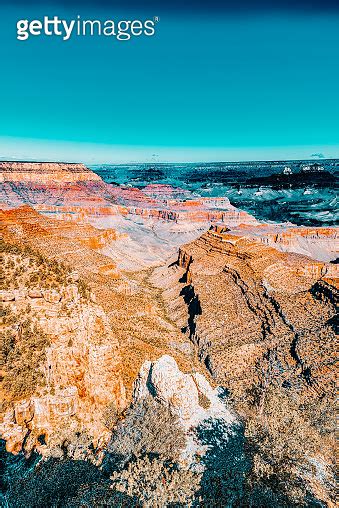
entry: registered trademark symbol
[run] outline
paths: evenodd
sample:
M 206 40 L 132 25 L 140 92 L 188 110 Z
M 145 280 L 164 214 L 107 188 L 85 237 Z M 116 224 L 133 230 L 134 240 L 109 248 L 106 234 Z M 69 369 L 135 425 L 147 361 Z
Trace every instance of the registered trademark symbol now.
M 160 17 L 159 16 L 155 16 L 153 19 L 155 23 L 156 23 L 160 21 Z

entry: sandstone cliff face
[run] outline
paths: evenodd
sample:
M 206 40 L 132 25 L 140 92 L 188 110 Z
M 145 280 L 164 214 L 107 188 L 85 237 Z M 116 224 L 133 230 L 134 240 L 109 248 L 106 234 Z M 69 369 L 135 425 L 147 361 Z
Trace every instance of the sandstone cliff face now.
M 99 230 L 87 224 L 81 224 L 65 221 L 49 219 L 28 206 L 23 206 L 12 210 L 0 211 L 0 218 L 2 226 L 1 231 L 4 239 L 26 244 L 42 249 L 46 256 L 59 259 L 73 266 L 81 269 L 82 274 L 89 273 L 111 272 L 113 278 L 119 277 L 116 265 L 111 259 L 100 254 L 105 247 L 123 236 L 118 234 L 114 229 Z
M 6 337 L 3 352 L 5 356 L 4 379 L 4 394 L 5 406 L 0 427 L 2 436 L 6 440 L 7 450 L 16 453 L 23 449 L 28 453 L 34 448 L 42 454 L 49 454 L 52 446 L 62 449 L 64 437 L 61 430 L 68 430 L 69 434 L 85 433 L 96 448 L 104 446 L 111 434 L 105 423 L 105 412 L 109 406 L 118 414 L 126 405 L 125 390 L 122 379 L 122 366 L 118 340 L 113 334 L 107 317 L 102 308 L 91 300 L 90 293 L 85 293 L 76 273 L 55 271 L 54 265 L 17 246 L 13 245 L 3 253 L 9 289 L 3 291 L 4 319 L 1 327 Z M 45 344 L 37 355 L 35 363 L 25 358 L 30 348 L 36 349 L 39 334 L 45 336 Z M 38 379 L 35 385 L 30 382 L 32 374 Z M 50 279 L 53 288 L 43 287 Z M 39 283 L 39 274 L 43 271 L 43 280 Z M 14 377 L 17 367 L 19 377 Z M 17 275 L 13 278 L 13 269 Z
M 34 182 L 54 185 L 59 183 L 83 181 L 101 181 L 100 177 L 95 174 L 84 165 L 75 163 L 37 162 L 22 162 L 0 161 L 0 182 Z
M 316 464 L 314 471 L 308 474 L 314 494 L 328 506 L 333 506 L 328 487 L 333 481 L 332 470 L 334 462 L 334 409 L 336 371 L 334 366 L 337 337 L 338 274 L 328 279 L 334 265 L 317 261 L 298 254 L 282 252 L 251 238 L 222 229 L 208 231 L 198 239 L 180 248 L 177 264 L 155 269 L 151 280 L 162 289 L 169 313 L 194 346 L 195 353 L 211 374 L 215 382 L 225 388 L 233 404 L 233 408 L 244 418 L 246 436 L 262 451 L 253 459 L 259 473 L 255 481 L 260 481 L 261 474 L 269 478 L 277 466 L 278 476 L 282 474 L 281 465 L 294 460 L 298 456 L 303 464 L 295 469 L 293 474 L 300 474 L 300 468 Z M 322 475 L 315 471 L 320 463 L 324 469 Z M 287 457 L 281 460 L 283 448 Z M 287 478 L 293 473 L 290 469 Z
M 164 185 L 150 185 L 143 189 L 139 189 L 128 186 L 116 186 L 104 183 L 101 178 L 81 164 L 4 162 L 0 166 L 1 175 L 0 206 L 5 210 L 29 205 L 48 219 L 56 219 L 62 223 L 63 228 L 67 222 L 78 225 L 91 225 L 98 229 L 119 231 L 115 238 L 111 236 L 103 242 L 104 233 L 96 244 L 100 252 L 112 258 L 113 262 L 120 268 L 131 271 L 158 265 L 176 253 L 177 248 L 182 244 L 196 238 L 209 227 L 211 223 L 220 223 L 232 227 L 241 224 L 256 225 L 257 221 L 250 215 L 233 207 L 227 198 L 198 198 L 187 191 Z M 144 247 L 140 250 L 140 241 Z
M 91 227 L 45 218 L 29 207 L 23 207 L 2 213 L 2 232 L 5 240 L 20 249 L 34 249 L 53 266 L 63 262 L 71 271 L 59 286 L 50 288 L 43 286 L 50 275 L 38 268 L 36 276 L 30 275 L 29 265 L 19 265 L 12 270 L 20 272 L 20 278 L 11 277 L 12 269 L 7 272 L 14 285 L 3 290 L 1 296 L 4 303 L 21 311 L 29 304 L 37 322 L 50 343 L 45 349 L 46 358 L 40 368 L 44 375 L 44 386 L 29 397 L 14 398 L 5 390 L 9 405 L 4 415 L 3 435 L 7 442 L 8 450 L 18 452 L 23 444 L 27 451 L 34 447 L 44 454 L 48 454 L 65 439 L 64 432 L 76 433 L 80 429 L 99 447 L 104 443 L 109 433 L 104 422 L 104 414 L 107 407 L 115 414 L 122 410 L 126 400 L 131 400 L 133 383 L 144 360 L 155 360 L 164 354 L 172 354 L 184 372 L 192 369 L 192 364 L 200 372 L 198 361 L 192 354 L 191 343 L 171 321 L 165 312 L 160 292 L 148 281 L 149 271 L 133 274 L 120 272 L 110 258 L 100 253 L 103 242 L 115 235 L 114 231 L 99 231 Z M 77 287 L 83 278 L 90 287 L 90 301 L 84 303 Z M 63 436 L 57 437 L 57 429 L 63 429 Z M 40 443 L 38 436 L 43 436 L 44 445 Z M 20 416 L 20 411 L 26 412 L 28 416 Z
M 256 220 L 248 214 L 233 207 L 227 198 L 194 198 L 190 192 L 164 185 L 150 185 L 143 189 L 138 189 L 128 186 L 112 186 L 102 181 L 100 177 L 81 164 L 50 163 L 10 162 L 0 162 L 0 166 L 2 189 L 0 200 L 7 207 L 17 206 L 21 204 L 29 204 L 40 211 L 57 218 L 70 219 L 74 218 L 74 214 L 88 220 L 93 216 L 137 215 L 147 219 L 157 219 L 176 222 L 188 220 L 198 222 L 230 221 L 235 224 L 256 224 Z
M 337 258 L 339 250 L 339 245 L 338 232 L 336 228 L 329 228 L 318 227 L 314 228 L 298 227 L 293 227 L 283 224 L 258 224 L 254 226 L 243 225 L 232 228 L 232 234 L 239 237 L 244 237 L 250 240 L 256 241 L 268 246 L 270 246 L 282 252 L 294 252 L 324 262 L 330 262 Z M 221 226 L 211 226 L 212 230 L 217 233 L 221 232 Z
M 283 231 L 261 236 L 261 242 L 274 247 L 283 252 L 295 252 L 323 261 L 327 261 L 335 260 L 338 255 L 339 247 L 338 231 L 334 228 L 287 228 Z

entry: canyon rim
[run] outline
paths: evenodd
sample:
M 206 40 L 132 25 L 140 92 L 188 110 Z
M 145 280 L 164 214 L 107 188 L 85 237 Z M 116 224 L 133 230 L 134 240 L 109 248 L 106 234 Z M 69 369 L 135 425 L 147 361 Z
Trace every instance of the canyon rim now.
M 136 172 L 132 167 L 122 183 L 111 182 L 112 170 L 118 178 L 121 166 L 90 169 L 82 164 L 1 161 L 2 334 L 2 415 L 0 427 L 4 445 L 2 455 L 5 466 L 3 501 L 14 506 L 334 506 L 334 448 L 335 350 L 337 338 L 338 246 L 337 228 L 331 223 L 314 226 L 263 220 L 233 205 L 227 196 L 235 191 L 230 187 L 223 195 L 191 187 L 181 170 L 181 186 L 164 180 L 162 165 L 149 165 Z M 319 189 L 312 182 L 312 171 L 307 189 Z M 250 183 L 242 183 L 245 192 Z M 269 185 L 260 189 L 271 192 Z

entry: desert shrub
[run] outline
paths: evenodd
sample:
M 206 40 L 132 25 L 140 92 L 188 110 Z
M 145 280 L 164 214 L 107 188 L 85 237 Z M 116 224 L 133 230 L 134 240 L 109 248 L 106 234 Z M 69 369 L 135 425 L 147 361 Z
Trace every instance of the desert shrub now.
M 20 244 L 17 245 L 4 242 L 0 242 L 0 252 L 5 262 L 6 269 L 0 272 L 0 281 L 1 289 L 9 290 L 23 288 L 35 288 L 60 290 L 61 287 L 69 285 L 70 281 L 70 275 L 72 271 L 69 267 L 62 262 L 56 259 L 48 257 L 26 245 Z M 80 279 L 77 284 L 79 293 L 83 300 L 88 300 L 91 295 L 91 290 L 87 283 Z
M 1 311 L 0 309 L 1 317 L 1 323 L 4 325 L 11 325 L 15 323 L 16 319 L 16 317 L 10 306 L 1 306 Z
M 74 496 L 68 499 L 64 500 L 63 508 L 91 508 L 98 507 L 105 508 L 109 507 L 116 508 L 142 508 L 141 504 L 138 500 L 116 490 L 109 488 L 107 480 L 103 481 L 84 485 L 79 488 Z
M 95 457 L 95 451 L 92 444 L 93 440 L 86 432 L 74 431 L 66 427 L 65 427 L 48 435 L 48 451 L 45 452 L 45 456 L 50 458 L 80 460 L 93 460 Z
M 310 459 L 320 447 L 319 435 L 302 417 L 295 402 L 288 398 L 282 389 L 270 387 L 267 392 L 262 414 L 247 418 L 245 432 L 248 454 L 253 464 L 247 479 L 248 484 L 249 500 L 253 506 L 271 506 L 275 505 L 283 507 L 296 506 L 312 506 L 310 487 L 306 478 L 312 475 L 313 467 Z
M 120 421 L 113 435 L 108 447 L 109 452 L 115 456 L 120 456 L 123 464 L 127 462 L 133 457 L 137 458 L 147 454 L 152 454 L 170 459 L 176 459 L 185 446 L 186 442 L 185 434 L 179 423 L 178 418 L 171 413 L 168 407 L 161 405 L 150 396 L 143 399 L 139 402 L 131 406 L 126 413 L 124 420 Z
M 1 358 L 5 373 L 3 381 L 3 386 L 14 398 L 27 396 L 35 392 L 37 386 L 43 385 L 44 381 L 44 376 L 41 367 L 45 359 L 45 350 L 50 344 L 48 337 L 37 323 L 33 322 L 29 314 L 22 314 L 18 312 L 12 314 L 11 319 L 16 325 L 6 329 L 1 344 Z
M 211 405 L 211 403 L 207 396 L 204 394 L 199 390 L 198 391 L 198 399 L 199 405 L 205 409 L 209 409 Z
M 310 460 L 317 445 L 317 436 L 313 436 L 314 430 L 304 422 L 285 394 L 270 389 L 266 396 L 263 414 L 246 418 L 243 423 L 230 426 L 221 421 L 212 420 L 202 423 L 196 431 L 199 442 L 208 447 L 206 453 L 200 458 L 204 469 L 199 489 L 193 506 L 211 508 L 249 508 L 270 508 L 274 506 L 281 508 L 300 507 L 320 507 L 324 505 L 313 497 L 308 481 L 314 466 Z
M 198 489 L 201 475 L 190 470 L 179 469 L 177 465 L 168 463 L 160 457 L 148 458 L 150 457 L 144 457 L 130 463 L 127 468 L 120 472 L 115 472 L 111 477 L 113 490 L 126 494 L 133 499 L 137 498 L 143 507 L 148 508 L 161 508 L 169 506 L 178 506 L 178 504 L 186 507 L 191 506 L 194 497 Z
M 27 458 L 22 454 L 14 455 L 6 451 L 4 440 L 0 440 L 0 460 L 2 467 L 2 472 L 0 498 L 0 506 L 11 508 L 45 508 L 49 507 L 78 508 L 108 507 L 121 508 L 141 508 L 141 504 L 137 500 L 110 488 L 111 480 L 103 471 L 88 460 L 74 460 L 67 458 L 59 460 L 54 458 L 42 459 L 40 455 L 34 452 Z
M 112 430 L 116 423 L 118 419 L 119 414 L 116 407 L 116 404 L 113 402 L 108 405 L 107 406 L 103 412 L 102 416 L 104 425 L 110 430 Z
M 112 476 L 112 489 L 128 496 L 132 503 L 145 507 L 189 506 L 199 486 L 200 475 L 192 471 L 180 468 L 176 461 L 186 444 L 186 436 L 176 416 L 171 413 L 168 407 L 162 405 L 149 396 L 130 407 L 123 420 L 118 423 L 108 447 L 110 455 L 116 466 Z
M 337 410 L 335 397 L 335 393 L 331 396 L 330 394 L 316 399 L 317 400 L 308 400 L 301 405 L 300 410 L 305 417 L 306 420 L 309 421 L 321 437 L 328 437 L 334 442 L 336 438 L 337 422 Z
M 83 299 L 87 300 L 89 299 L 91 294 L 91 290 L 89 286 L 82 280 L 80 279 L 78 283 L 78 290 L 80 295 Z
M 9 486 L 7 493 L 7 502 L 6 506 L 10 508 L 22 508 L 33 507 L 40 508 L 56 506 L 65 506 L 67 502 L 74 498 L 79 501 L 72 506 L 82 506 L 79 494 L 80 489 L 101 483 L 106 484 L 108 489 L 108 484 L 99 469 L 92 464 L 88 462 L 80 460 L 75 461 L 69 460 L 61 460 L 50 459 L 46 461 L 42 460 L 35 466 L 33 470 L 29 470 L 20 478 L 16 478 Z
M 7 289 L 22 286 L 33 287 L 37 285 L 47 288 L 57 288 L 61 285 L 66 284 L 70 269 L 57 260 L 48 258 L 39 252 L 24 244 L 12 244 L 2 241 L 0 244 L 0 251 L 2 256 L 5 261 L 5 270 L 1 282 L 2 286 Z
M 15 335 L 13 331 L 9 329 L 7 329 L 2 336 L 0 354 L 0 365 L 3 366 L 5 365 L 9 356 L 13 351 L 15 347 Z

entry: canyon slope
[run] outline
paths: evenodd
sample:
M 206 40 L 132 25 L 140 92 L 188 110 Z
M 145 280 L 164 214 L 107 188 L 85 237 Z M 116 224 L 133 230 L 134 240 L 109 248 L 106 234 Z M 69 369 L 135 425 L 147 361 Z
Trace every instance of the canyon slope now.
M 89 224 L 99 229 L 118 230 L 120 234 L 112 249 L 110 242 L 100 246 L 100 251 L 112 258 L 121 268 L 132 270 L 158 264 L 176 252 L 180 244 L 196 237 L 208 228 L 210 223 L 223 222 L 234 225 L 241 224 L 256 224 L 254 217 L 233 207 L 227 198 L 202 198 L 185 191 L 164 185 L 150 185 L 142 189 L 134 188 L 130 186 L 117 186 L 105 183 L 100 177 L 81 164 L 51 163 L 30 163 L 0 162 L 1 180 L 0 207 L 4 209 L 28 205 L 45 216 L 79 224 Z M 139 249 L 142 241 L 144 249 Z
M 192 348 L 190 343 L 170 320 L 165 311 L 160 291 L 148 281 L 149 271 L 126 273 L 119 271 L 111 259 L 97 251 L 97 244 L 103 232 L 88 225 L 84 226 L 44 217 L 29 207 L 20 207 L 1 213 L 3 245 L 2 250 L 4 277 L 1 297 L 5 320 L 1 327 L 10 342 L 4 347 L 10 366 L 18 353 L 12 349 L 16 327 L 28 320 L 46 335 L 45 360 L 37 369 L 43 371 L 43 387 L 29 393 L 4 390 L 6 403 L 2 430 L 10 451 L 19 451 L 24 444 L 26 450 L 36 447 L 41 453 L 47 453 L 61 426 L 65 425 L 77 432 L 80 426 L 98 446 L 110 436 L 105 424 L 105 415 L 108 410 L 117 417 L 131 397 L 133 383 L 143 362 L 147 360 L 155 360 L 165 353 L 173 355 L 184 372 L 195 366 L 200 371 L 198 360 L 192 357 Z M 51 408 L 55 401 L 67 409 L 57 419 Z M 37 440 L 39 435 L 44 435 L 45 446 L 40 446 Z M 8 372 L 5 366 L 3 377 L 6 387 Z M 20 410 L 25 411 L 26 417 L 19 417 Z M 59 265 L 63 275 L 58 276 Z M 44 415 L 37 418 L 36 413 Z
M 211 375 L 215 383 L 223 388 L 233 402 L 233 406 L 246 422 L 246 435 L 260 451 L 255 459 L 258 468 L 254 483 L 278 476 L 292 491 L 293 477 L 291 469 L 283 481 L 282 465 L 300 459 L 299 467 L 314 467 L 310 474 L 313 492 L 329 506 L 334 506 L 328 495 L 328 486 L 333 484 L 334 451 L 335 447 L 336 347 L 338 340 L 338 265 L 315 260 L 300 254 L 282 251 L 239 232 L 217 230 L 213 227 L 198 239 L 180 248 L 177 262 L 171 266 L 155 268 L 152 277 L 153 283 L 163 288 L 163 296 L 171 317 L 195 346 L 195 353 Z
M 217 382 L 230 387 L 234 384 L 243 391 L 249 388 L 250 384 L 259 380 L 262 365 L 269 360 L 271 372 L 277 383 L 296 387 L 307 394 L 334 393 L 334 372 L 332 368 L 332 355 L 336 338 L 335 333 L 336 306 L 338 302 L 338 265 L 317 261 L 306 256 L 279 251 L 267 244 L 255 241 L 246 235 L 241 236 L 232 232 L 217 232 L 212 228 L 196 240 L 180 248 L 177 265 L 170 267 L 156 269 L 153 274 L 154 283 L 160 279 L 172 315 L 197 348 L 199 356 Z

